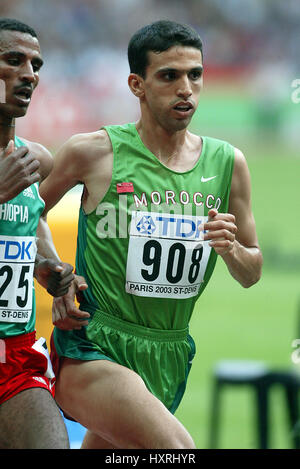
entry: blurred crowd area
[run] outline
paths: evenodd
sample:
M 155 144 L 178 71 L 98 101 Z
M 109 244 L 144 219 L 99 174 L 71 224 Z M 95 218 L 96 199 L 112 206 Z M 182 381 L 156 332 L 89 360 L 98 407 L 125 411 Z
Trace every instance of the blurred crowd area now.
M 93 131 L 105 124 L 121 123 L 135 120 L 138 115 L 138 104 L 128 89 L 127 45 L 133 33 L 142 26 L 158 19 L 169 19 L 192 25 L 199 32 L 204 44 L 205 84 L 208 90 L 217 88 L 223 96 L 231 87 L 242 97 L 256 103 L 257 123 L 277 131 L 276 125 L 289 137 L 298 138 L 295 105 L 291 108 L 292 81 L 300 76 L 300 56 L 299 52 L 300 32 L 300 0 L 89 0 L 0 0 L 0 16 L 17 18 L 32 26 L 38 34 L 45 63 L 41 73 L 41 80 L 27 116 L 19 122 L 20 132 L 31 138 L 37 138 L 45 144 L 55 146 L 75 132 Z

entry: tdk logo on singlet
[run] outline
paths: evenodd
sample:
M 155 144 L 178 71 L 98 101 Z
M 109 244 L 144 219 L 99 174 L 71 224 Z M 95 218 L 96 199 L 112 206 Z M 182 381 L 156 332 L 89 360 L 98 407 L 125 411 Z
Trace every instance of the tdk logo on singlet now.
M 145 212 L 136 212 L 137 221 L 136 226 L 137 234 L 164 238 L 189 239 L 201 239 L 201 233 L 203 236 L 203 229 L 200 228 L 204 221 L 202 217 L 184 216 L 185 215 L 173 214 L 157 213 L 145 214 Z
M 1 254 L 0 257 L 5 260 L 32 260 L 32 241 L 9 241 L 0 240 L 0 250 Z

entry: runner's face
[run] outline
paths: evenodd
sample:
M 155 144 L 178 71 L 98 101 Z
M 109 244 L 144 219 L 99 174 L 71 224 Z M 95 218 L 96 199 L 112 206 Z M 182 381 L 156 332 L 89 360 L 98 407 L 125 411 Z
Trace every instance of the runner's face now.
M 39 71 L 43 63 L 41 56 L 38 40 L 29 34 L 16 31 L 5 31 L 0 31 L 0 114 L 10 118 L 20 117 L 24 116 L 30 103 L 32 94 L 39 81 Z
M 198 105 L 200 93 L 203 85 L 202 73 L 203 69 L 201 51 L 195 48 L 191 47 L 174 46 L 166 51 L 159 53 L 150 52 L 148 57 L 149 63 L 146 70 L 146 76 L 144 82 L 144 90 L 145 94 L 144 101 L 150 113 L 159 124 L 168 131 L 176 131 L 184 129 L 188 126 Z

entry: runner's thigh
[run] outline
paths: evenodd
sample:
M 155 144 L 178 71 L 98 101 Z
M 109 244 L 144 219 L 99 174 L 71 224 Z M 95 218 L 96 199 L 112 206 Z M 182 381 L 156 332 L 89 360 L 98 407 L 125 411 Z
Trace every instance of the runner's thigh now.
M 63 359 L 62 366 L 56 384 L 56 399 L 64 411 L 91 431 L 118 448 L 195 448 L 192 438 L 181 424 L 167 409 L 159 400 L 148 391 L 142 379 L 135 372 L 108 360 L 82 361 L 67 359 Z
M 69 448 L 69 442 L 66 428 L 60 412 L 54 400 L 49 391 L 41 388 L 31 388 L 23 391 L 3 403 L 0 407 L 0 448 L 7 449 L 65 449 Z

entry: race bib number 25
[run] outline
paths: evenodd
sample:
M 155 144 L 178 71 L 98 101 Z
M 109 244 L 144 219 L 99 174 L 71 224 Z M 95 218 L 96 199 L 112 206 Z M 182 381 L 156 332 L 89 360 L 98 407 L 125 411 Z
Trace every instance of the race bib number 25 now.
M 37 251 L 35 237 L 22 237 L 0 236 L 0 322 L 12 322 L 23 323 L 29 321 L 32 311 L 32 301 L 33 275 L 36 252 Z
M 189 298 L 197 295 L 205 273 L 211 249 L 207 242 L 203 242 L 203 233 L 200 228 L 208 217 L 173 214 L 165 214 L 153 212 L 146 212 L 134 211 L 132 215 L 127 263 L 126 280 L 126 292 L 135 295 L 149 297 L 174 298 Z

